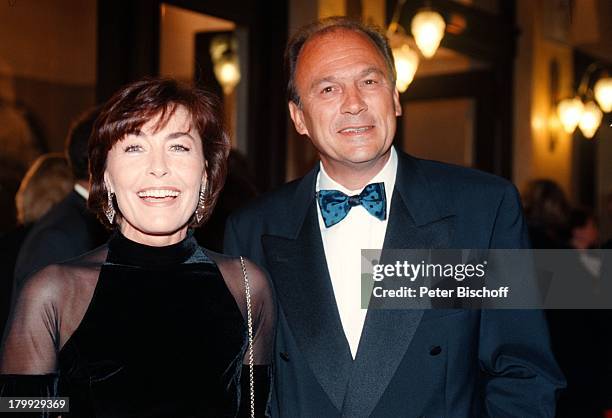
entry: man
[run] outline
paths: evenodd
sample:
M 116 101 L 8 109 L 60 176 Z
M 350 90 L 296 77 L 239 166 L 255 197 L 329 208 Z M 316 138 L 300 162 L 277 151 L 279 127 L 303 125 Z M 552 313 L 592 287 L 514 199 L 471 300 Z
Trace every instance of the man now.
M 105 242 L 108 234 L 102 225 L 86 207 L 89 190 L 88 177 L 88 142 L 95 120 L 98 115 L 98 108 L 86 113 L 73 124 L 67 137 L 66 152 L 75 180 L 74 190 L 65 198 L 55 206 L 32 227 L 19 252 L 15 269 L 15 282 L 18 286 L 30 274 L 48 265 L 77 256 L 95 248 Z
M 538 311 L 406 310 L 360 309 L 360 248 L 526 248 L 526 231 L 516 190 L 505 180 L 476 171 L 413 158 L 392 148 L 397 118 L 401 111 L 390 49 L 383 34 L 341 17 L 318 22 L 301 30 L 289 44 L 286 55 L 289 71 L 289 111 L 298 133 L 309 136 L 322 162 L 303 178 L 282 187 L 229 218 L 226 235 L 226 251 L 247 256 L 267 269 L 276 288 L 279 309 L 272 412 L 275 416 L 288 417 L 553 417 L 556 393 L 564 381 L 551 354 L 543 315 Z M 337 196 L 340 189 L 348 198 L 349 213 L 328 212 L 326 197 Z M 370 199 L 381 194 L 387 198 L 381 202 Z

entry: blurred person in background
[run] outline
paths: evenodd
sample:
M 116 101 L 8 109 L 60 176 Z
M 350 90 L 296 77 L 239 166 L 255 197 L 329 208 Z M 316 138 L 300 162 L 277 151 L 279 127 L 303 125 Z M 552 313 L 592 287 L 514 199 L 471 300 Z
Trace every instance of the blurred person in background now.
M 12 290 L 13 273 L 18 252 L 26 235 L 34 223 L 47 213 L 52 207 L 63 199 L 71 190 L 73 183 L 72 174 L 65 157 L 60 154 L 46 154 L 39 157 L 30 168 L 22 181 L 15 198 L 19 225 L 15 228 L 0 238 L 0 329 L 2 331 L 7 318 Z
M 557 406 L 556 418 L 600 418 L 606 406 L 603 395 L 609 391 L 604 372 L 608 356 L 605 332 L 598 324 L 606 321 L 606 311 L 576 309 L 557 309 L 546 311 L 553 352 L 567 380 L 567 388 L 561 392 Z M 548 179 L 537 179 L 529 182 L 523 194 L 523 203 L 533 249 L 553 249 L 590 248 L 596 244 L 597 232 L 594 220 L 587 212 L 572 209 L 566 195 L 557 183 Z M 582 290 L 593 289 L 592 285 L 580 287 L 580 280 L 591 280 L 592 276 L 585 267 L 569 273 L 576 279 L 576 287 L 572 287 L 576 300 L 584 296 Z M 576 253 L 576 267 L 584 264 Z M 564 252 L 563 257 L 575 256 Z
M 95 120 L 99 113 L 99 109 L 91 109 L 79 117 L 73 124 L 67 136 L 66 149 L 66 154 L 74 180 L 70 191 L 65 198 L 35 224 L 25 239 L 17 258 L 14 274 L 15 281 L 19 283 L 30 274 L 48 265 L 80 255 L 99 246 L 104 243 L 108 236 L 107 232 L 92 212 L 87 209 L 86 202 L 89 194 L 88 171 L 88 143 Z
M 612 191 L 605 196 L 604 201 L 604 215 L 608 223 L 609 227 L 612 227 Z M 603 237 L 604 241 L 601 248 L 608 249 L 612 248 L 612 236 L 608 235 Z
M 593 249 L 599 247 L 599 230 L 596 218 L 592 212 L 587 209 L 580 208 L 574 209 L 570 212 L 569 227 L 571 232 L 570 245 L 572 248 L 579 249 Z
M 13 230 L 17 225 L 17 216 L 15 202 L 15 197 L 21 181 L 25 173 L 25 170 L 20 163 L 4 157 L 0 155 L 0 235 Z
M 570 234 L 570 239 L 569 243 L 571 248 L 578 250 L 575 255 L 578 259 L 577 267 L 580 270 L 575 274 L 578 278 L 593 281 L 590 287 L 595 294 L 600 295 L 603 289 L 601 280 L 602 256 L 602 251 L 591 251 L 598 249 L 600 245 L 598 223 L 592 211 L 585 208 L 578 208 L 571 211 L 569 223 Z
M 0 57 L 0 234 L 13 229 L 16 225 L 15 195 L 22 178 L 35 159 L 45 151 L 39 136 L 36 135 L 31 123 L 28 112 L 22 107 L 18 105 L 13 72 L 11 67 Z
M 563 191 L 559 185 L 552 180 L 544 179 L 537 179 L 529 182 L 523 194 L 524 213 L 526 217 L 532 248 L 549 249 L 568 248 L 570 236 L 569 225 L 569 220 L 571 209 L 570 205 Z
M 17 218 L 20 225 L 27 226 L 33 224 L 41 218 L 54 206 L 67 196 L 72 189 L 74 182 L 72 173 L 67 160 L 62 154 L 56 153 L 52 153 L 43 155 L 36 160 L 26 174 L 15 197 L 17 212 Z

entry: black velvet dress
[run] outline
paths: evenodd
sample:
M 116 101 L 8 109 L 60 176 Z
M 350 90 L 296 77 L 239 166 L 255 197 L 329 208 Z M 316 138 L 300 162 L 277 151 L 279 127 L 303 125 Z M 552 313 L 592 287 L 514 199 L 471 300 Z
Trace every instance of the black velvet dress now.
M 178 244 L 164 247 L 151 247 L 136 243 L 116 233 L 105 246 L 69 262 L 45 268 L 28 279 L 20 291 L 7 326 L 1 357 L 2 396 L 69 396 L 71 413 L 62 413 L 62 417 L 219 417 L 246 415 L 249 409 L 248 365 L 245 285 L 239 260 L 210 252 L 199 247 L 191 235 Z M 267 400 L 275 312 L 269 282 L 260 269 L 247 262 L 252 305 L 256 372 L 256 403 L 259 415 L 263 414 Z

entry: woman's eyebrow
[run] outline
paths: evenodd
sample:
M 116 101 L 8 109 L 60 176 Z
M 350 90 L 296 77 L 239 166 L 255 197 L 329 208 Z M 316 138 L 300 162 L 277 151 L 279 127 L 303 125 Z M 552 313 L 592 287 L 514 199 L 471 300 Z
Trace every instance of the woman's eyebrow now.
M 192 140 L 194 140 L 193 136 L 188 132 L 175 132 L 168 134 L 165 138 L 169 140 L 174 139 L 185 136 L 189 137 Z

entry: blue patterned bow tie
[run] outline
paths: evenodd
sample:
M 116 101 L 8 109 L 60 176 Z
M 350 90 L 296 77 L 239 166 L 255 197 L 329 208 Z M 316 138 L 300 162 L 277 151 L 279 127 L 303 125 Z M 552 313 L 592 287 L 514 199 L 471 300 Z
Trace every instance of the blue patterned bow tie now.
M 337 190 L 320 190 L 317 194 L 317 199 L 325 225 L 328 228 L 343 220 L 348 214 L 350 210 L 353 206 L 361 205 L 372 215 L 381 220 L 386 220 L 386 199 L 384 182 L 368 184 L 359 195 L 348 196 Z

